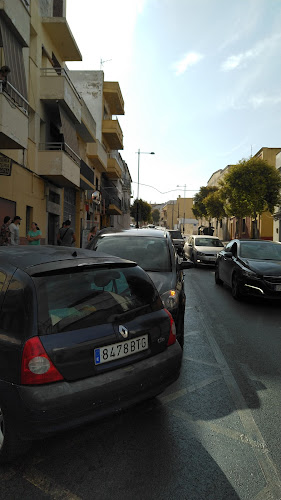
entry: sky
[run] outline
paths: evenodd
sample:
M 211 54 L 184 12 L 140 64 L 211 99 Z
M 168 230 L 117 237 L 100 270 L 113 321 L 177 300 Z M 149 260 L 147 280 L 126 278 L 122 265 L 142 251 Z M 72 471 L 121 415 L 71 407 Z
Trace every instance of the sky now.
M 139 197 L 150 203 L 162 203 L 180 196 L 192 197 L 202 186 L 206 186 L 213 173 L 252 155 L 264 147 L 281 147 L 281 0 L 78 0 L 67 0 L 66 17 L 84 61 L 67 63 L 69 69 L 84 70 L 103 70 L 105 81 L 119 81 L 125 105 L 125 115 L 118 118 L 124 137 L 124 149 L 120 152 L 130 171 L 132 179 L 132 195 L 136 198 L 139 171 Z

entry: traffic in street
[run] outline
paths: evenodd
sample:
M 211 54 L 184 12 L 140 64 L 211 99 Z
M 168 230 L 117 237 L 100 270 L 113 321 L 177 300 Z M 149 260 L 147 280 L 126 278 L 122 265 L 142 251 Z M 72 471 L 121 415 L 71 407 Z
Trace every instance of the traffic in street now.
M 280 470 L 281 456 L 279 423 L 280 409 L 280 303 L 262 302 L 252 297 L 239 302 L 233 299 L 230 288 L 216 286 L 214 267 L 198 267 L 184 270 L 184 285 L 186 297 L 183 361 L 180 378 L 159 396 L 103 420 L 35 442 L 28 453 L 10 464 L 2 465 L 0 470 L 1 494 L 4 499 L 50 499 L 54 498 L 77 499 L 95 498 L 104 499 L 203 499 L 279 500 L 281 496 Z

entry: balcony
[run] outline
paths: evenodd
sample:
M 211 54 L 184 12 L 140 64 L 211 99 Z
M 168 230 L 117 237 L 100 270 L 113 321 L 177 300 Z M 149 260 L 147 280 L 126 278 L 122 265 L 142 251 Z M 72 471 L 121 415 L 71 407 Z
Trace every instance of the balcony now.
M 59 53 L 63 61 L 82 61 L 82 56 L 78 47 L 68 24 L 64 17 L 42 17 L 42 23 L 44 28 L 46 32 L 49 36 L 55 48 Z
M 114 115 L 123 115 L 125 114 L 124 109 L 124 102 L 120 88 L 119 83 L 117 82 L 104 82 L 103 89 L 103 93 L 104 97 L 110 108 L 111 114 Z
M 1 149 L 27 149 L 28 139 L 28 103 L 20 93 L 10 84 L 6 82 L 5 86 L 0 81 L 0 143 Z
M 68 108 L 74 122 L 81 123 L 81 114 L 82 100 L 69 77 L 66 71 L 62 68 L 41 68 L 40 89 L 40 99 L 45 102 L 57 102 Z
M 103 120 L 102 125 L 102 133 L 110 149 L 115 150 L 123 149 L 123 135 L 122 130 L 117 119 L 115 120 Z
M 97 168 L 99 172 L 107 172 L 107 154 L 104 148 L 101 143 L 100 143 L 97 139 L 95 143 L 88 143 L 87 146 L 87 156 L 91 161 L 93 167 Z
M 122 177 L 122 172 L 121 159 L 119 154 L 117 153 L 110 153 L 108 156 L 107 173 L 107 177 L 110 179 L 118 179 Z
M 118 197 L 118 192 L 115 186 L 113 185 L 107 185 L 109 186 L 105 186 L 101 187 L 101 190 L 102 200 L 104 200 L 105 211 L 107 215 L 122 215 L 121 205 L 121 201 Z
M 30 23 L 29 6 L 29 2 L 26 0 L 18 1 L 20 0 L 0 0 L 0 15 L 3 16 L 7 24 L 11 26 L 11 31 L 16 31 L 17 37 L 23 47 L 28 47 L 30 38 Z
M 47 143 L 43 144 L 40 144 L 40 149 L 38 153 L 38 175 L 42 176 L 57 184 L 62 187 L 80 187 L 80 159 L 72 149 L 65 143 Z

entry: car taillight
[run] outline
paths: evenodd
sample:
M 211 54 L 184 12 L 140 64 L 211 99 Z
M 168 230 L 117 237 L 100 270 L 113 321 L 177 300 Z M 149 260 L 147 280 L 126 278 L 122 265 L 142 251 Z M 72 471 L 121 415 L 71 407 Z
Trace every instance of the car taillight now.
M 170 332 L 168 341 L 167 346 L 173 345 L 176 341 L 176 329 L 174 321 L 172 316 L 170 312 L 166 309 L 164 309 L 167 314 L 168 314 L 170 321 Z
M 25 343 L 22 356 L 21 373 L 21 384 L 27 385 L 42 384 L 54 382 L 64 379 L 56 368 L 47 354 L 39 338 L 37 337 L 31 338 Z

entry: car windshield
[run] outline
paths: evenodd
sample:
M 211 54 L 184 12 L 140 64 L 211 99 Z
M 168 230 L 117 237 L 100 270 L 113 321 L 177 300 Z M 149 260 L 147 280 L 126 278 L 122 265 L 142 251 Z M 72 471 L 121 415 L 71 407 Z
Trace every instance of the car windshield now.
M 33 278 L 37 290 L 38 306 L 38 327 L 40 335 L 55 333 L 104 324 L 113 322 L 119 318 L 124 316 L 148 313 L 161 308 L 161 302 L 158 294 L 148 276 L 138 267 L 103 269 L 99 268 L 83 270 L 64 270 L 59 273 L 43 274 Z
M 224 246 L 222 242 L 218 239 L 214 238 L 215 239 L 210 238 L 206 238 L 202 237 L 203 238 L 196 238 L 195 240 L 195 244 L 196 246 L 213 247 L 222 247 Z
M 180 231 L 172 230 L 173 231 L 169 231 L 170 235 L 171 235 L 172 239 L 183 239 L 182 235 Z
M 247 242 L 240 242 L 240 256 L 243 258 L 262 260 L 274 260 L 281 261 L 281 245 L 277 243 L 265 242 L 267 243 L 259 242 Z
M 137 262 L 145 271 L 154 271 L 171 272 L 171 263 L 167 241 L 166 239 L 142 236 L 109 236 L 100 237 L 96 243 L 95 250 Z

